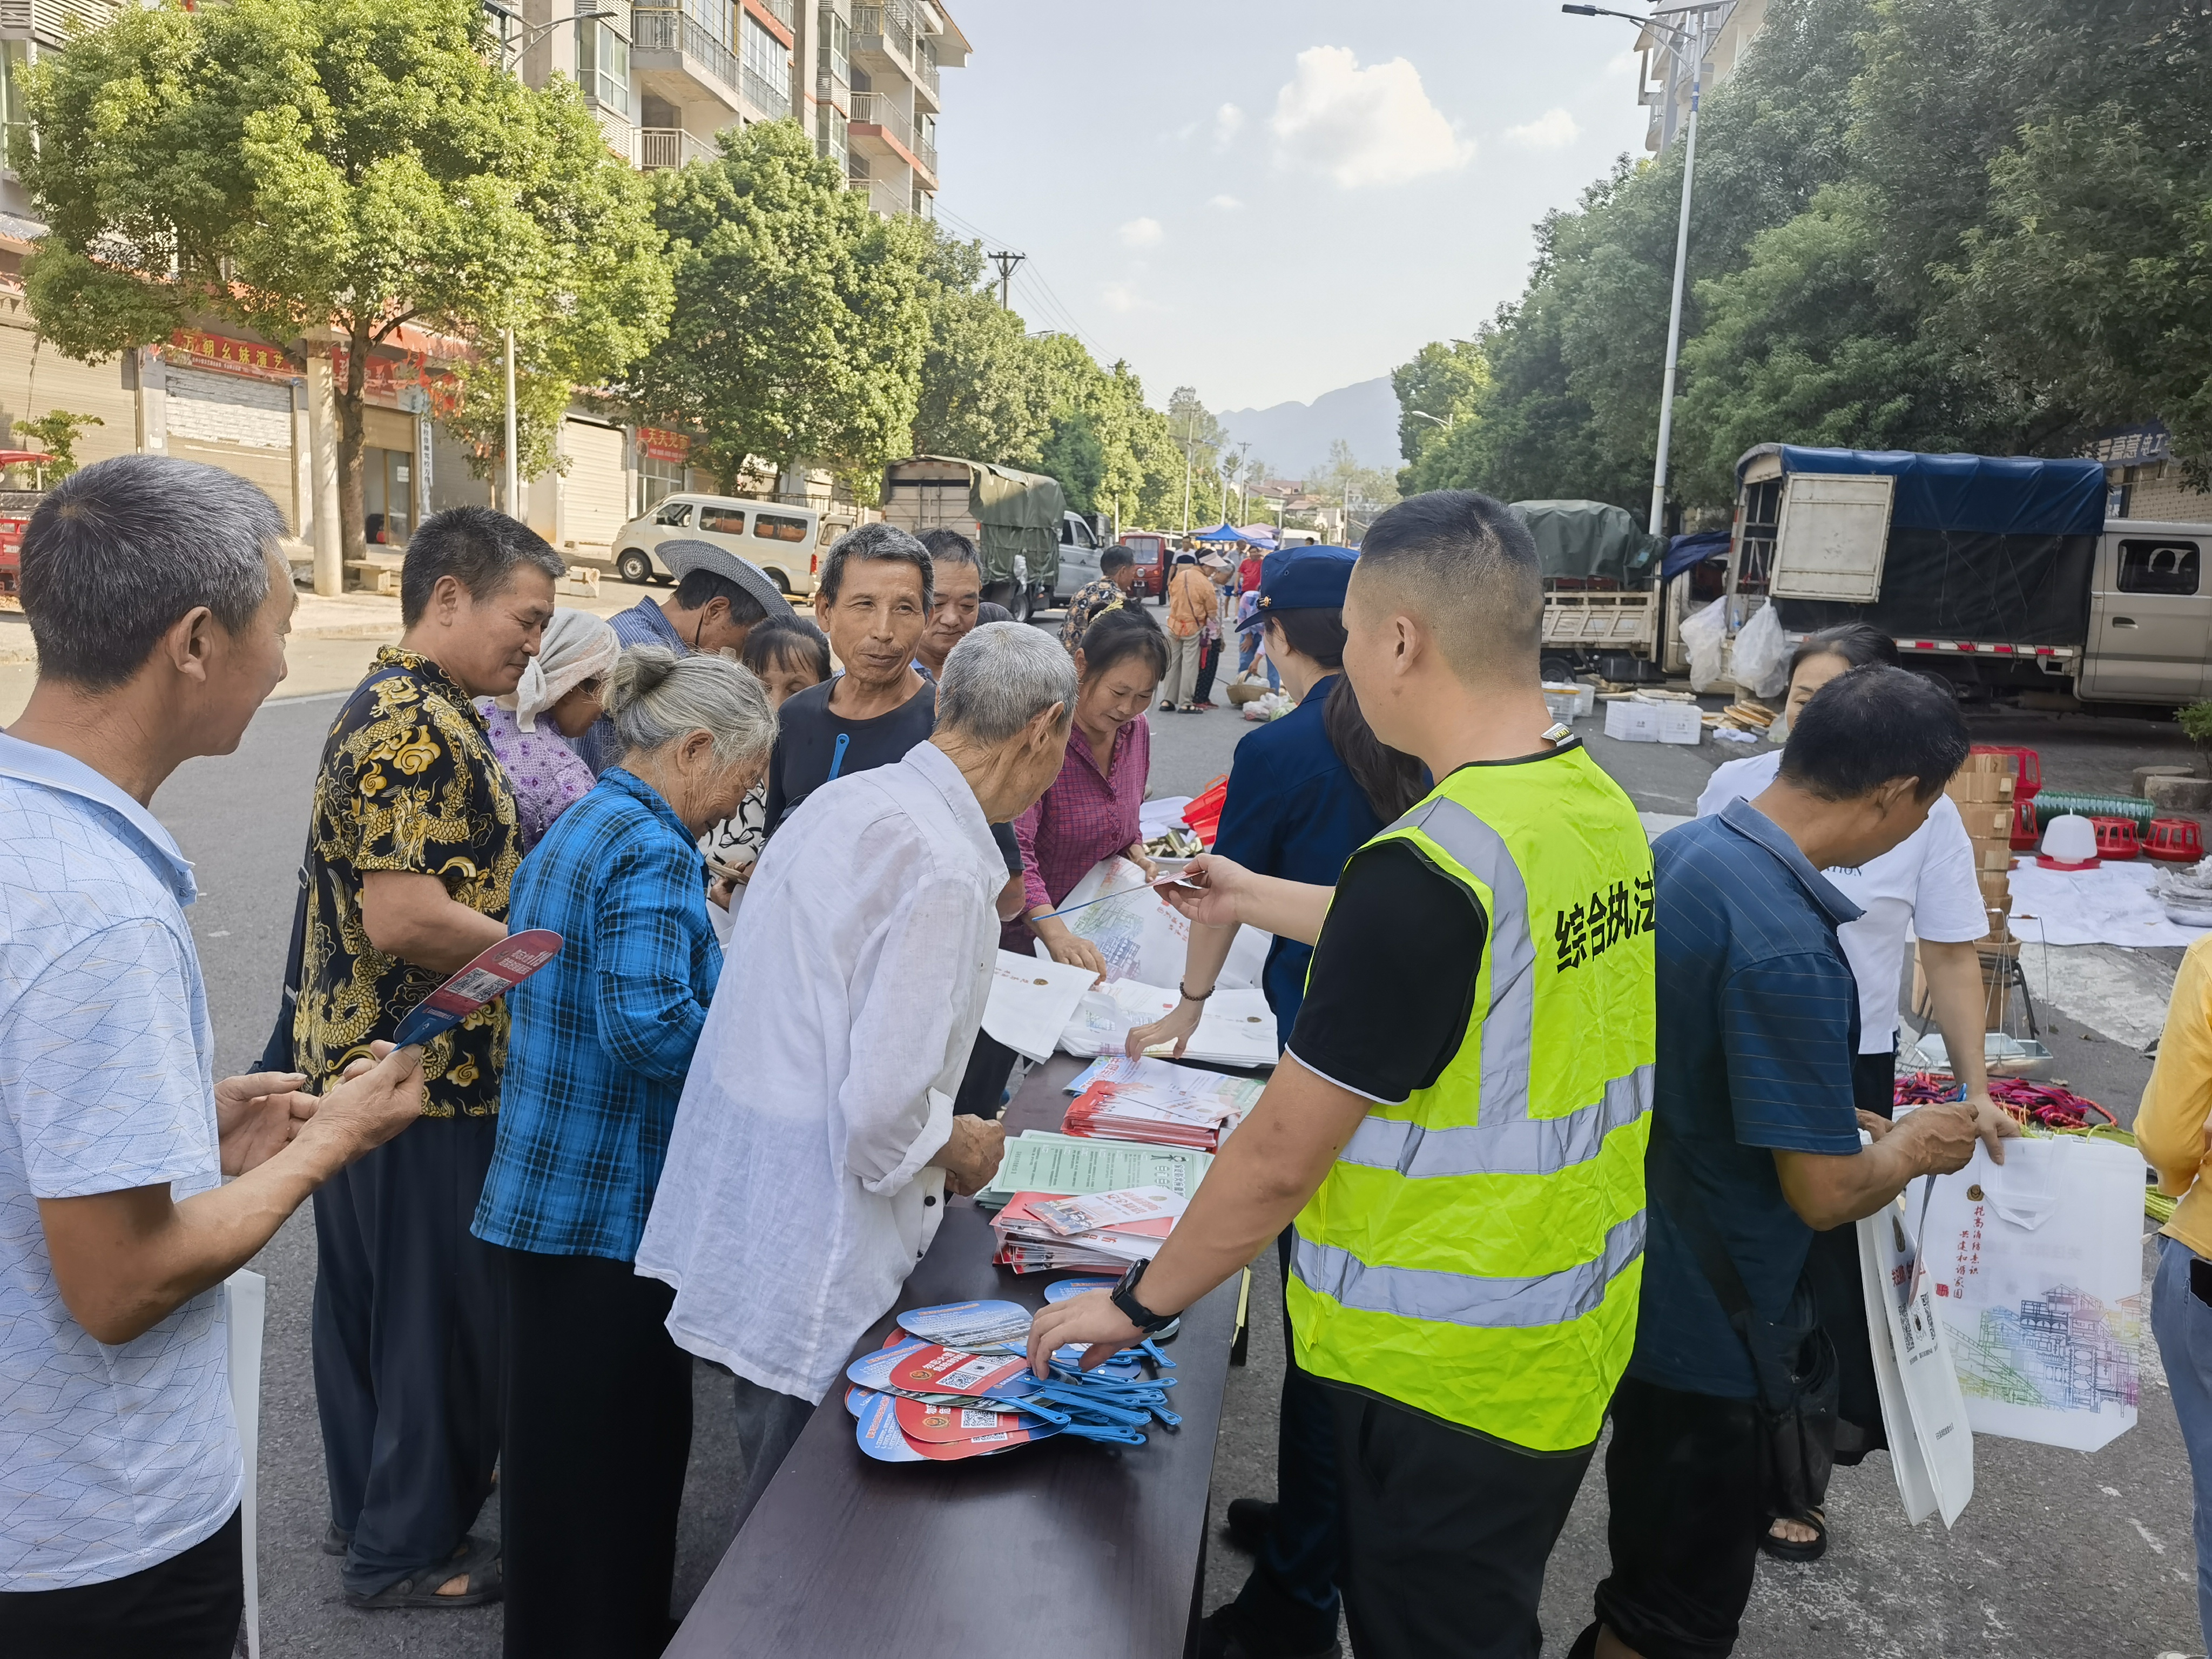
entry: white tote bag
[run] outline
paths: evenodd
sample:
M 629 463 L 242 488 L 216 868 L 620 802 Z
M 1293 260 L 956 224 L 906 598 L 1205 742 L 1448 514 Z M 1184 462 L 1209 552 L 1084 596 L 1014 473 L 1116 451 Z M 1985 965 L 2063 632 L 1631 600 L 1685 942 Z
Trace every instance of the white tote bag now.
M 2002 1167 L 1980 1147 L 1965 1170 L 1937 1179 L 1926 1225 L 1928 1269 L 1974 1431 L 2092 1452 L 2136 1423 L 2144 1299 L 2142 1268 L 2143 1164 L 2138 1152 L 2123 1144 L 2062 1136 L 2008 1140 Z
M 1909 1522 L 1915 1524 L 1936 1513 L 1951 1527 L 1972 1495 L 1974 1475 L 1972 1431 L 1930 1279 L 1920 1271 L 1916 1228 L 1926 1195 L 1924 1183 L 1916 1183 L 1904 1198 L 1856 1224 L 1863 1291 L 1872 1354 L 1891 1461 Z
M 249 1659 L 259 1659 L 257 1526 L 258 1397 L 265 1310 L 265 1279 L 252 1270 L 240 1269 L 225 1281 L 228 1344 L 228 1373 L 237 1433 L 244 1463 L 241 1512 L 245 1618 Z

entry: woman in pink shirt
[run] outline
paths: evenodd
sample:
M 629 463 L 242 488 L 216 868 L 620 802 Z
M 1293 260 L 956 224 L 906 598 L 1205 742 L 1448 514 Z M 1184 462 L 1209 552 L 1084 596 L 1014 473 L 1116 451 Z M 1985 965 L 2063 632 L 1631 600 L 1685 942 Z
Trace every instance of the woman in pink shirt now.
M 1002 946 L 1027 954 L 1031 937 L 1042 939 L 1054 960 L 1090 968 L 1103 976 L 1106 964 L 1094 944 L 1075 935 L 1060 918 L 1044 920 L 1098 861 L 1124 853 L 1153 873 L 1143 849 L 1139 816 L 1149 772 L 1150 736 L 1145 713 L 1167 668 L 1168 646 L 1156 623 L 1140 608 L 1108 611 L 1090 625 L 1076 653 L 1079 687 L 1073 729 L 1061 772 L 1042 797 L 1014 823 L 1024 866 L 1024 917 L 1006 926 Z

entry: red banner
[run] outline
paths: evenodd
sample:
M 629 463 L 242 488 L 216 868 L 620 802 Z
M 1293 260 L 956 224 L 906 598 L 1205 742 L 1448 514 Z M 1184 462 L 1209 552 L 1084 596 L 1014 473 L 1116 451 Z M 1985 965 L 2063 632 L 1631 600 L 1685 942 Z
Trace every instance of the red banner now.
M 688 460 L 690 440 L 683 434 L 640 425 L 635 430 L 638 451 L 641 458 L 662 462 L 684 463 Z
M 162 350 L 163 360 L 172 364 L 243 375 L 278 382 L 289 382 L 301 374 L 284 351 L 276 347 L 191 329 L 174 331 L 170 344 Z

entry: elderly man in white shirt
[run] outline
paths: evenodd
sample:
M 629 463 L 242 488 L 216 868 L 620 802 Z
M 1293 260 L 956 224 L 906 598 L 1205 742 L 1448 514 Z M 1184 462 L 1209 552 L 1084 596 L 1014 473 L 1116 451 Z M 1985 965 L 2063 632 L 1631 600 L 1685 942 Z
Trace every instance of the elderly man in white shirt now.
M 738 1518 L 748 1513 L 816 1406 L 840 1377 L 857 1339 L 890 1307 L 942 1220 L 944 1193 L 973 1194 L 997 1170 L 1004 1135 L 998 1124 L 951 1109 L 986 1003 L 1000 927 L 994 903 L 1006 870 L 989 827 L 1018 817 L 1059 775 L 1077 690 L 1068 656 L 1046 635 L 1015 623 L 978 627 L 947 657 L 938 692 L 935 734 L 897 763 L 832 781 L 803 802 L 769 844 L 752 879 L 680 1102 L 663 1176 L 636 1258 L 637 1270 L 676 1287 L 668 1328 L 678 1345 L 735 1371 L 745 1473 Z

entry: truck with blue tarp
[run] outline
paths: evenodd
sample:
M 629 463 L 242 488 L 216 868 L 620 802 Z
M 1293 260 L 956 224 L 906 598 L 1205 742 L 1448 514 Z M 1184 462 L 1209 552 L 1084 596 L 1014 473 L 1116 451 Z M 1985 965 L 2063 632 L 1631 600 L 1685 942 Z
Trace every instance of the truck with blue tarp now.
M 1941 673 L 1968 696 L 2012 699 L 2024 690 L 2070 695 L 2085 702 L 2181 704 L 2212 690 L 2212 589 L 2205 580 L 2212 526 L 2107 518 L 2106 469 L 2099 460 L 1843 450 L 1768 443 L 1741 456 L 1725 594 L 1731 635 L 1768 602 L 1790 638 L 1844 622 L 1867 622 L 1893 636 L 1911 667 Z

